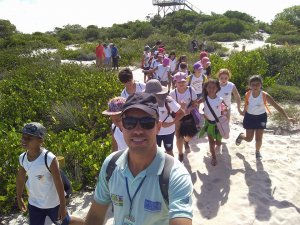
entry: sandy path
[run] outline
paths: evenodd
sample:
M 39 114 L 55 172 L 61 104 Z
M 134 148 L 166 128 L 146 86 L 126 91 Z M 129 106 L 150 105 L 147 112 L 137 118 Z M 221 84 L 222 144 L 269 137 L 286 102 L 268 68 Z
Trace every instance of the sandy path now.
M 266 132 L 264 138 L 261 152 L 263 156 L 263 160 L 259 163 L 256 162 L 254 153 L 255 149 L 255 142 L 247 143 L 243 142 L 239 147 L 235 146 L 235 138 L 243 129 L 241 125 L 242 118 L 238 113 L 234 103 L 231 122 L 231 137 L 227 140 L 223 141 L 222 147 L 217 156 L 218 164 L 215 168 L 210 165 L 209 148 L 208 143 L 206 138 L 199 139 L 195 138 L 190 142 L 191 152 L 187 154 L 184 160 L 184 164 L 191 174 L 192 180 L 194 185 L 193 202 L 193 209 L 194 213 L 193 224 L 210 224 L 215 225 L 219 224 L 228 225 L 253 225 L 262 224 L 266 225 L 285 224 L 300 224 L 300 153 L 299 149 L 300 145 L 300 135 L 298 134 L 284 136 L 280 135 L 274 135 L 270 132 Z M 85 217 L 92 199 L 92 192 L 80 192 L 72 201 L 68 208 L 73 214 L 81 217 Z M 9 224 L 27 224 L 25 218 L 16 214 Z M 134 70 L 134 76 L 136 80 L 144 80 L 140 70 Z M 107 224 L 114 224 L 111 215 L 111 210 L 109 210 Z M 177 151 L 175 148 L 175 153 L 177 157 Z

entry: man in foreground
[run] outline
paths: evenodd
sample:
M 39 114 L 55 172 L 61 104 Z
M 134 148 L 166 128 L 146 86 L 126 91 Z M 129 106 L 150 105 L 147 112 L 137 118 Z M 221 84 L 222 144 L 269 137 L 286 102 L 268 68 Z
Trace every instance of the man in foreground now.
M 160 178 L 160 175 L 165 168 L 166 154 L 156 144 L 156 137 L 161 126 L 158 118 L 158 106 L 156 98 L 153 94 L 143 93 L 138 93 L 129 96 L 123 108 L 122 114 L 123 132 L 125 141 L 129 148 L 123 152 L 116 162 L 116 166 L 108 179 L 107 176 L 107 167 L 114 154 L 114 153 L 107 157 L 103 164 L 101 169 L 97 186 L 95 191 L 94 200 L 88 213 L 86 219 L 85 224 L 90 225 L 98 224 L 103 224 L 108 206 L 112 202 L 114 210 L 115 225 L 130 224 L 148 225 L 153 224 L 192 225 L 192 208 L 191 195 L 193 189 L 191 179 L 189 174 L 182 164 L 177 160 L 172 158 L 172 165 L 168 182 L 167 201 L 163 196 Z

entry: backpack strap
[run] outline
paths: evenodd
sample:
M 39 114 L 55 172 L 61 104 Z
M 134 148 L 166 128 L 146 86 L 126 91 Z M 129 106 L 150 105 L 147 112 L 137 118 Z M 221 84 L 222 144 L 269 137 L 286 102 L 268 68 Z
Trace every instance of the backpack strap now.
M 188 86 L 190 86 L 192 81 L 192 79 L 194 75 L 192 74 L 188 77 L 189 79 Z
M 192 98 L 192 90 L 191 86 L 187 87 L 189 88 L 189 91 L 191 100 L 187 108 L 191 106 L 193 101 Z
M 175 90 L 176 102 L 179 103 L 178 100 L 177 91 L 175 87 Z
M 113 171 L 114 171 L 116 166 L 116 162 L 121 155 L 122 155 L 124 151 L 117 151 L 117 153 L 113 156 L 109 162 L 107 167 L 106 170 L 106 179 L 107 183 L 109 181 L 111 176 L 112 176 Z
M 204 97 L 208 107 L 210 111 L 215 119 L 216 122 L 219 122 L 219 120 L 211 106 L 206 95 Z
M 162 122 L 162 123 L 165 122 L 170 115 L 171 113 L 170 108 L 166 100 L 165 102 L 165 108 L 167 109 L 167 113 L 168 113 L 166 117 Z
M 51 173 L 50 169 L 47 163 L 47 158 L 48 154 L 50 151 L 49 150 L 45 153 L 44 162 L 45 160 L 45 164 L 49 172 Z
M 112 134 L 114 134 L 117 127 L 115 124 L 112 130 Z
M 165 161 L 164 166 L 162 172 L 159 176 L 159 180 L 160 188 L 162 195 L 167 205 L 168 207 L 169 205 L 169 197 L 168 193 L 169 187 L 169 181 L 170 175 L 174 162 L 174 158 L 171 156 L 167 154 L 165 154 Z
M 25 157 L 27 153 L 26 151 L 23 155 L 21 163 L 22 168 L 23 166 Z

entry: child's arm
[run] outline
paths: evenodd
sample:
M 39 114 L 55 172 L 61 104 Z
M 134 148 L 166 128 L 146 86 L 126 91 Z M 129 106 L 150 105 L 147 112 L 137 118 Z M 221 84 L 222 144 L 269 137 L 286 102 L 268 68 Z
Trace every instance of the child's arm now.
M 23 212 L 26 212 L 27 210 L 27 208 L 22 197 L 22 196 L 24 189 L 26 178 L 26 173 L 25 169 L 21 166 L 20 165 L 18 172 L 16 180 L 17 198 L 18 205 L 19 209 Z
M 294 118 L 290 118 L 286 113 L 282 107 L 277 103 L 274 100 L 269 94 L 266 94 L 266 99 L 268 103 L 272 105 L 275 109 L 283 115 L 284 115 L 287 120 L 293 123 L 295 122 L 295 119 Z
M 65 217 L 67 213 L 66 210 L 66 203 L 63 183 L 60 174 L 58 163 L 56 158 L 54 158 L 50 166 L 50 170 L 53 177 L 53 180 L 60 200 L 60 205 L 58 213 L 58 220 L 63 220 Z
M 237 108 L 239 113 L 242 114 L 241 107 L 241 98 L 239 93 L 236 87 L 237 86 L 234 86 L 232 91 L 235 99 L 237 103 Z

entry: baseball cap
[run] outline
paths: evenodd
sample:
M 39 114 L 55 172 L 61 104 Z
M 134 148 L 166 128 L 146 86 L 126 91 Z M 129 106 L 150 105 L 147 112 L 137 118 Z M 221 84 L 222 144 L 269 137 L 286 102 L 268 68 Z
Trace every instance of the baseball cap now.
M 206 64 L 210 64 L 211 63 L 209 58 L 207 57 L 203 57 L 201 61 L 202 65 L 205 66 Z
M 150 93 L 159 95 L 160 94 L 166 94 L 168 92 L 168 88 L 164 86 L 161 85 L 160 81 L 159 81 L 156 79 L 153 79 L 149 80 L 146 84 L 145 89 L 145 93 Z
M 24 134 L 28 134 L 32 136 L 38 137 L 44 139 L 44 138 L 46 134 L 46 128 L 41 124 L 37 122 L 30 122 L 32 123 L 28 123 L 23 127 L 22 132 Z
M 196 62 L 193 66 L 194 70 L 202 70 L 203 68 L 203 67 L 200 62 Z
M 157 100 L 154 94 L 147 93 L 143 92 L 139 92 L 141 93 L 136 93 L 129 96 L 126 101 L 123 107 L 122 116 L 127 110 L 135 108 L 142 110 L 148 114 L 154 117 L 158 118 L 158 107 Z
M 163 48 L 158 48 L 158 51 L 161 53 L 165 51 L 165 49 Z
M 187 74 L 184 72 L 178 72 L 174 75 L 173 79 L 175 82 L 179 82 L 186 81 Z
M 123 108 L 123 106 L 125 103 L 126 99 L 122 97 L 116 97 L 112 99 L 108 102 L 108 109 L 102 112 L 102 114 L 107 115 L 116 115 L 121 113 Z
M 169 64 L 169 58 L 164 58 L 163 61 L 163 65 L 168 66 Z

